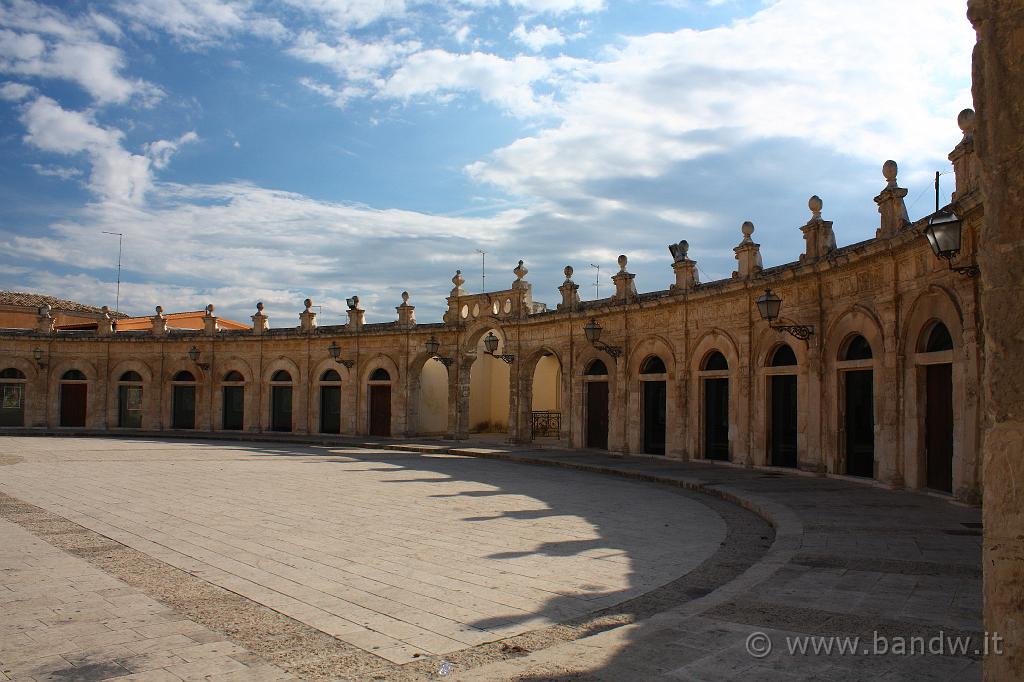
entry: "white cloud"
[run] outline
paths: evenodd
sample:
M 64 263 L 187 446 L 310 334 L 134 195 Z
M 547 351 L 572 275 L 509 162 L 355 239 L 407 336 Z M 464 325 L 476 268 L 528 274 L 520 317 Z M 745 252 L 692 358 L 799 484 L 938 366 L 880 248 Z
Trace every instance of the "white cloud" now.
M 285 0 L 288 4 L 320 17 L 335 27 L 344 29 L 364 27 L 382 19 L 400 17 L 406 13 L 407 7 L 405 0 Z
M 395 42 L 389 39 L 382 39 L 376 42 L 364 42 L 347 35 L 339 36 L 333 44 L 324 43 L 314 32 L 307 31 L 300 34 L 294 45 L 287 50 L 288 54 L 310 63 L 326 66 L 344 78 L 359 81 L 368 81 L 378 78 L 381 72 L 397 63 L 402 57 L 420 49 L 421 45 L 418 41 Z
M 235 34 L 244 33 L 276 39 L 284 38 L 289 32 L 277 19 L 253 11 L 251 1 L 243 0 L 123 0 L 115 4 L 116 11 L 131 21 L 137 30 L 157 29 L 170 35 L 180 44 L 188 48 L 199 49 L 207 47 Z
M 46 166 L 39 164 L 30 164 L 30 167 L 38 174 L 45 177 L 55 177 L 64 180 L 71 180 L 79 177 L 83 174 L 80 169 L 72 167 L 54 166 Z
M 7 82 L 0 85 L 0 98 L 9 101 L 20 101 L 30 96 L 35 93 L 35 88 L 24 84 L 12 82 Z
M 159 169 L 165 168 L 169 163 L 172 157 L 182 145 L 197 142 L 199 138 L 195 131 L 191 131 L 184 134 L 176 140 L 172 141 L 166 140 L 159 140 L 146 145 L 146 154 L 150 159 L 154 168 Z
M 557 28 L 549 27 L 543 24 L 539 24 L 528 30 L 524 24 L 520 24 L 511 32 L 511 37 L 515 39 L 535 52 L 539 52 L 548 46 L 565 44 L 565 38 L 561 32 Z

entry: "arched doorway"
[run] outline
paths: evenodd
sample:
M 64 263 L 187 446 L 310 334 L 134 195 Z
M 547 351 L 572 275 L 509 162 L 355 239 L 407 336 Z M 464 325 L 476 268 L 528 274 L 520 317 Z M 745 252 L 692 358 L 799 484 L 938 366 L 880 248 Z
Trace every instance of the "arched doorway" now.
M 554 353 L 546 352 L 538 360 L 533 372 L 531 387 L 531 413 L 530 428 L 531 438 L 558 438 L 561 434 L 561 420 L 562 416 L 561 405 L 562 380 L 561 365 Z
M 728 361 L 720 351 L 714 350 L 705 358 L 699 375 L 702 385 L 703 409 L 703 441 L 704 457 L 711 460 L 728 461 L 730 457 L 729 428 L 729 394 Z
M 271 430 L 277 432 L 292 432 L 293 393 L 292 376 L 287 370 L 282 369 L 277 371 L 272 375 L 270 384 L 271 402 Z
M 796 467 L 798 463 L 797 447 L 798 419 L 797 378 L 797 360 L 794 352 L 788 345 L 782 344 L 775 349 L 770 358 L 769 391 L 769 461 L 772 466 L 789 467 Z
M 142 377 L 137 371 L 130 370 L 121 374 L 118 381 L 118 403 L 117 424 L 119 428 L 141 428 L 143 409 L 142 403 L 143 391 Z
M 449 378 L 448 369 L 442 362 L 431 359 L 427 359 L 420 371 L 416 408 L 416 433 L 423 435 L 439 435 L 447 433 L 448 429 L 449 394 Z
M 338 371 L 334 369 L 327 369 L 320 375 L 319 382 L 320 422 L 319 427 L 320 433 L 333 434 L 341 434 L 341 377 Z
M 245 391 L 244 376 L 238 370 L 232 370 L 226 373 L 222 382 L 222 430 L 243 430 L 244 426 Z
M 369 431 L 370 435 L 387 437 L 391 435 L 391 396 L 392 390 L 390 373 L 385 368 L 377 368 L 369 375 L 368 386 Z
M 189 371 L 183 370 L 176 373 L 172 379 L 172 429 L 181 430 L 194 430 L 196 422 L 196 377 Z
M 650 454 L 665 455 L 665 450 L 667 423 L 667 370 L 663 360 L 658 355 L 652 355 L 643 362 L 640 369 L 642 422 L 643 426 L 643 452 Z
M 469 432 L 479 434 L 507 434 L 510 406 L 510 365 L 486 352 L 484 339 L 493 334 L 500 339 L 500 344 L 494 352 L 501 353 L 507 352 L 505 337 L 500 330 L 492 328 L 480 336 L 476 346 L 476 357 L 470 366 Z
M 838 365 L 843 393 L 841 422 L 845 435 L 842 441 L 845 447 L 846 473 L 853 476 L 874 477 L 874 386 L 872 365 L 873 353 L 869 342 L 861 335 L 855 335 L 847 342 Z
M 26 376 L 21 370 L 12 367 L 0 370 L 0 427 L 20 427 L 25 425 L 25 402 Z
M 948 328 L 941 322 L 935 322 L 923 337 L 917 361 L 925 366 L 924 442 L 925 452 L 925 483 L 928 488 L 945 492 L 952 492 L 953 446 L 955 414 L 953 408 L 953 377 L 951 355 L 953 340 Z
M 63 374 L 60 381 L 60 412 L 59 423 L 61 427 L 82 427 L 86 426 L 87 410 L 88 384 L 85 373 L 75 369 L 70 369 Z
M 609 414 L 609 394 L 608 371 L 607 367 L 601 359 L 594 359 L 586 368 L 584 373 L 585 399 L 585 447 L 597 449 L 608 449 Z

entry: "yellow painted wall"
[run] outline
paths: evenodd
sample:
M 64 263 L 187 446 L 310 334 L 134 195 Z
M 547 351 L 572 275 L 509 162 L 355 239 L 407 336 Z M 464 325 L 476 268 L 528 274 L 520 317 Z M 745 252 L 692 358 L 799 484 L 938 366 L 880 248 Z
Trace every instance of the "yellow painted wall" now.
M 544 356 L 537 364 L 534 374 L 532 407 L 532 411 L 560 411 L 561 401 L 561 387 L 560 364 L 554 356 Z
M 507 431 L 509 407 L 510 376 L 509 365 L 504 362 L 484 353 L 482 339 L 478 346 L 478 357 L 471 366 L 469 427 L 471 431 L 483 431 L 500 432 Z M 504 352 L 503 344 L 499 346 L 498 352 Z
M 448 395 L 448 376 L 446 368 L 440 362 L 428 360 L 421 371 L 417 430 L 421 433 L 443 433 L 447 431 Z

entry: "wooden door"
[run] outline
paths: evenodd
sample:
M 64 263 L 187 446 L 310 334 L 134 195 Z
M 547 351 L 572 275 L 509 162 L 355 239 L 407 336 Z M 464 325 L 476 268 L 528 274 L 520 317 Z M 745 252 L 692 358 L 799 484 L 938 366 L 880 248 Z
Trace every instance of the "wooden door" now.
M 336 434 L 340 433 L 341 386 L 321 386 L 320 391 L 320 433 Z
M 381 385 L 370 385 L 369 390 L 369 425 L 370 435 L 381 436 L 391 436 L 391 385 Z
M 25 403 L 25 383 L 1 383 L 0 388 L 0 426 L 7 427 L 24 427 Z
M 598 449 L 608 449 L 608 425 L 609 409 L 608 404 L 609 390 L 607 381 L 586 382 L 587 391 L 586 410 L 586 447 Z
M 867 477 L 874 477 L 874 425 L 873 402 L 873 372 L 868 370 L 844 372 L 845 386 L 845 416 L 846 474 Z
M 772 466 L 797 467 L 797 377 L 793 375 L 778 375 L 771 377 L 771 443 L 770 461 Z
M 271 430 L 279 432 L 288 432 L 292 431 L 292 386 L 272 386 L 271 391 Z
M 178 385 L 173 386 L 172 399 L 172 428 L 177 429 L 190 430 L 195 429 L 195 413 L 196 409 L 195 400 L 196 391 L 194 386 L 189 386 Z
M 118 426 L 122 428 L 141 428 L 142 422 L 142 386 L 122 385 L 118 387 Z
M 952 400 L 952 364 L 940 364 L 926 366 L 926 407 L 925 430 L 926 464 L 926 484 L 928 488 L 952 493 L 953 430 L 954 416 Z
M 223 392 L 222 428 L 225 430 L 242 430 L 244 425 L 244 386 L 224 386 Z
M 643 389 L 644 453 L 664 455 L 666 439 L 666 402 L 667 394 L 666 381 L 646 381 L 641 382 Z
M 728 418 L 729 382 L 728 378 L 711 378 L 704 380 L 704 425 L 705 445 L 704 456 L 708 459 L 724 461 L 729 460 L 729 425 Z
M 60 393 L 60 427 L 82 427 L 86 426 L 87 406 L 87 384 L 61 384 Z

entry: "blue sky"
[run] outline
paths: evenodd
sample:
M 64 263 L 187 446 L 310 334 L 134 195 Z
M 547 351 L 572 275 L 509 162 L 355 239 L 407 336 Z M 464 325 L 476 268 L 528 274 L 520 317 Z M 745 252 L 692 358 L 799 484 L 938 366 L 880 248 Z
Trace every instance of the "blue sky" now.
M 888 157 L 898 161 L 912 220 L 932 210 L 931 175 L 950 169 L 946 154 L 960 140 L 954 117 L 969 105 L 972 33 L 959 0 L 774 1 L 416 0 L 134 0 L 46 3 L 0 0 L 0 288 L 35 291 L 113 307 L 117 240 L 103 231 L 126 233 L 120 308 L 130 313 L 201 308 L 214 301 L 221 315 L 245 321 L 262 299 L 274 326 L 293 326 L 306 296 L 323 306 L 322 323 L 343 322 L 344 298 L 358 293 L 370 321 L 391 321 L 402 290 L 409 290 L 420 321 L 438 321 L 456 267 L 465 271 L 469 291 L 479 290 L 479 248 L 488 251 L 488 289 L 507 288 L 517 259 L 525 259 L 536 300 L 555 303 L 564 265 L 572 264 L 585 299 L 594 296 L 592 263 L 601 265 L 604 296 L 619 253 L 627 254 L 641 292 L 666 288 L 673 280 L 667 244 L 686 238 L 705 281 L 730 276 L 741 222 L 753 220 L 766 266 L 797 259 L 810 194 L 820 194 L 841 245 L 872 237 L 879 221 L 873 198 L 884 185 L 879 168 Z

